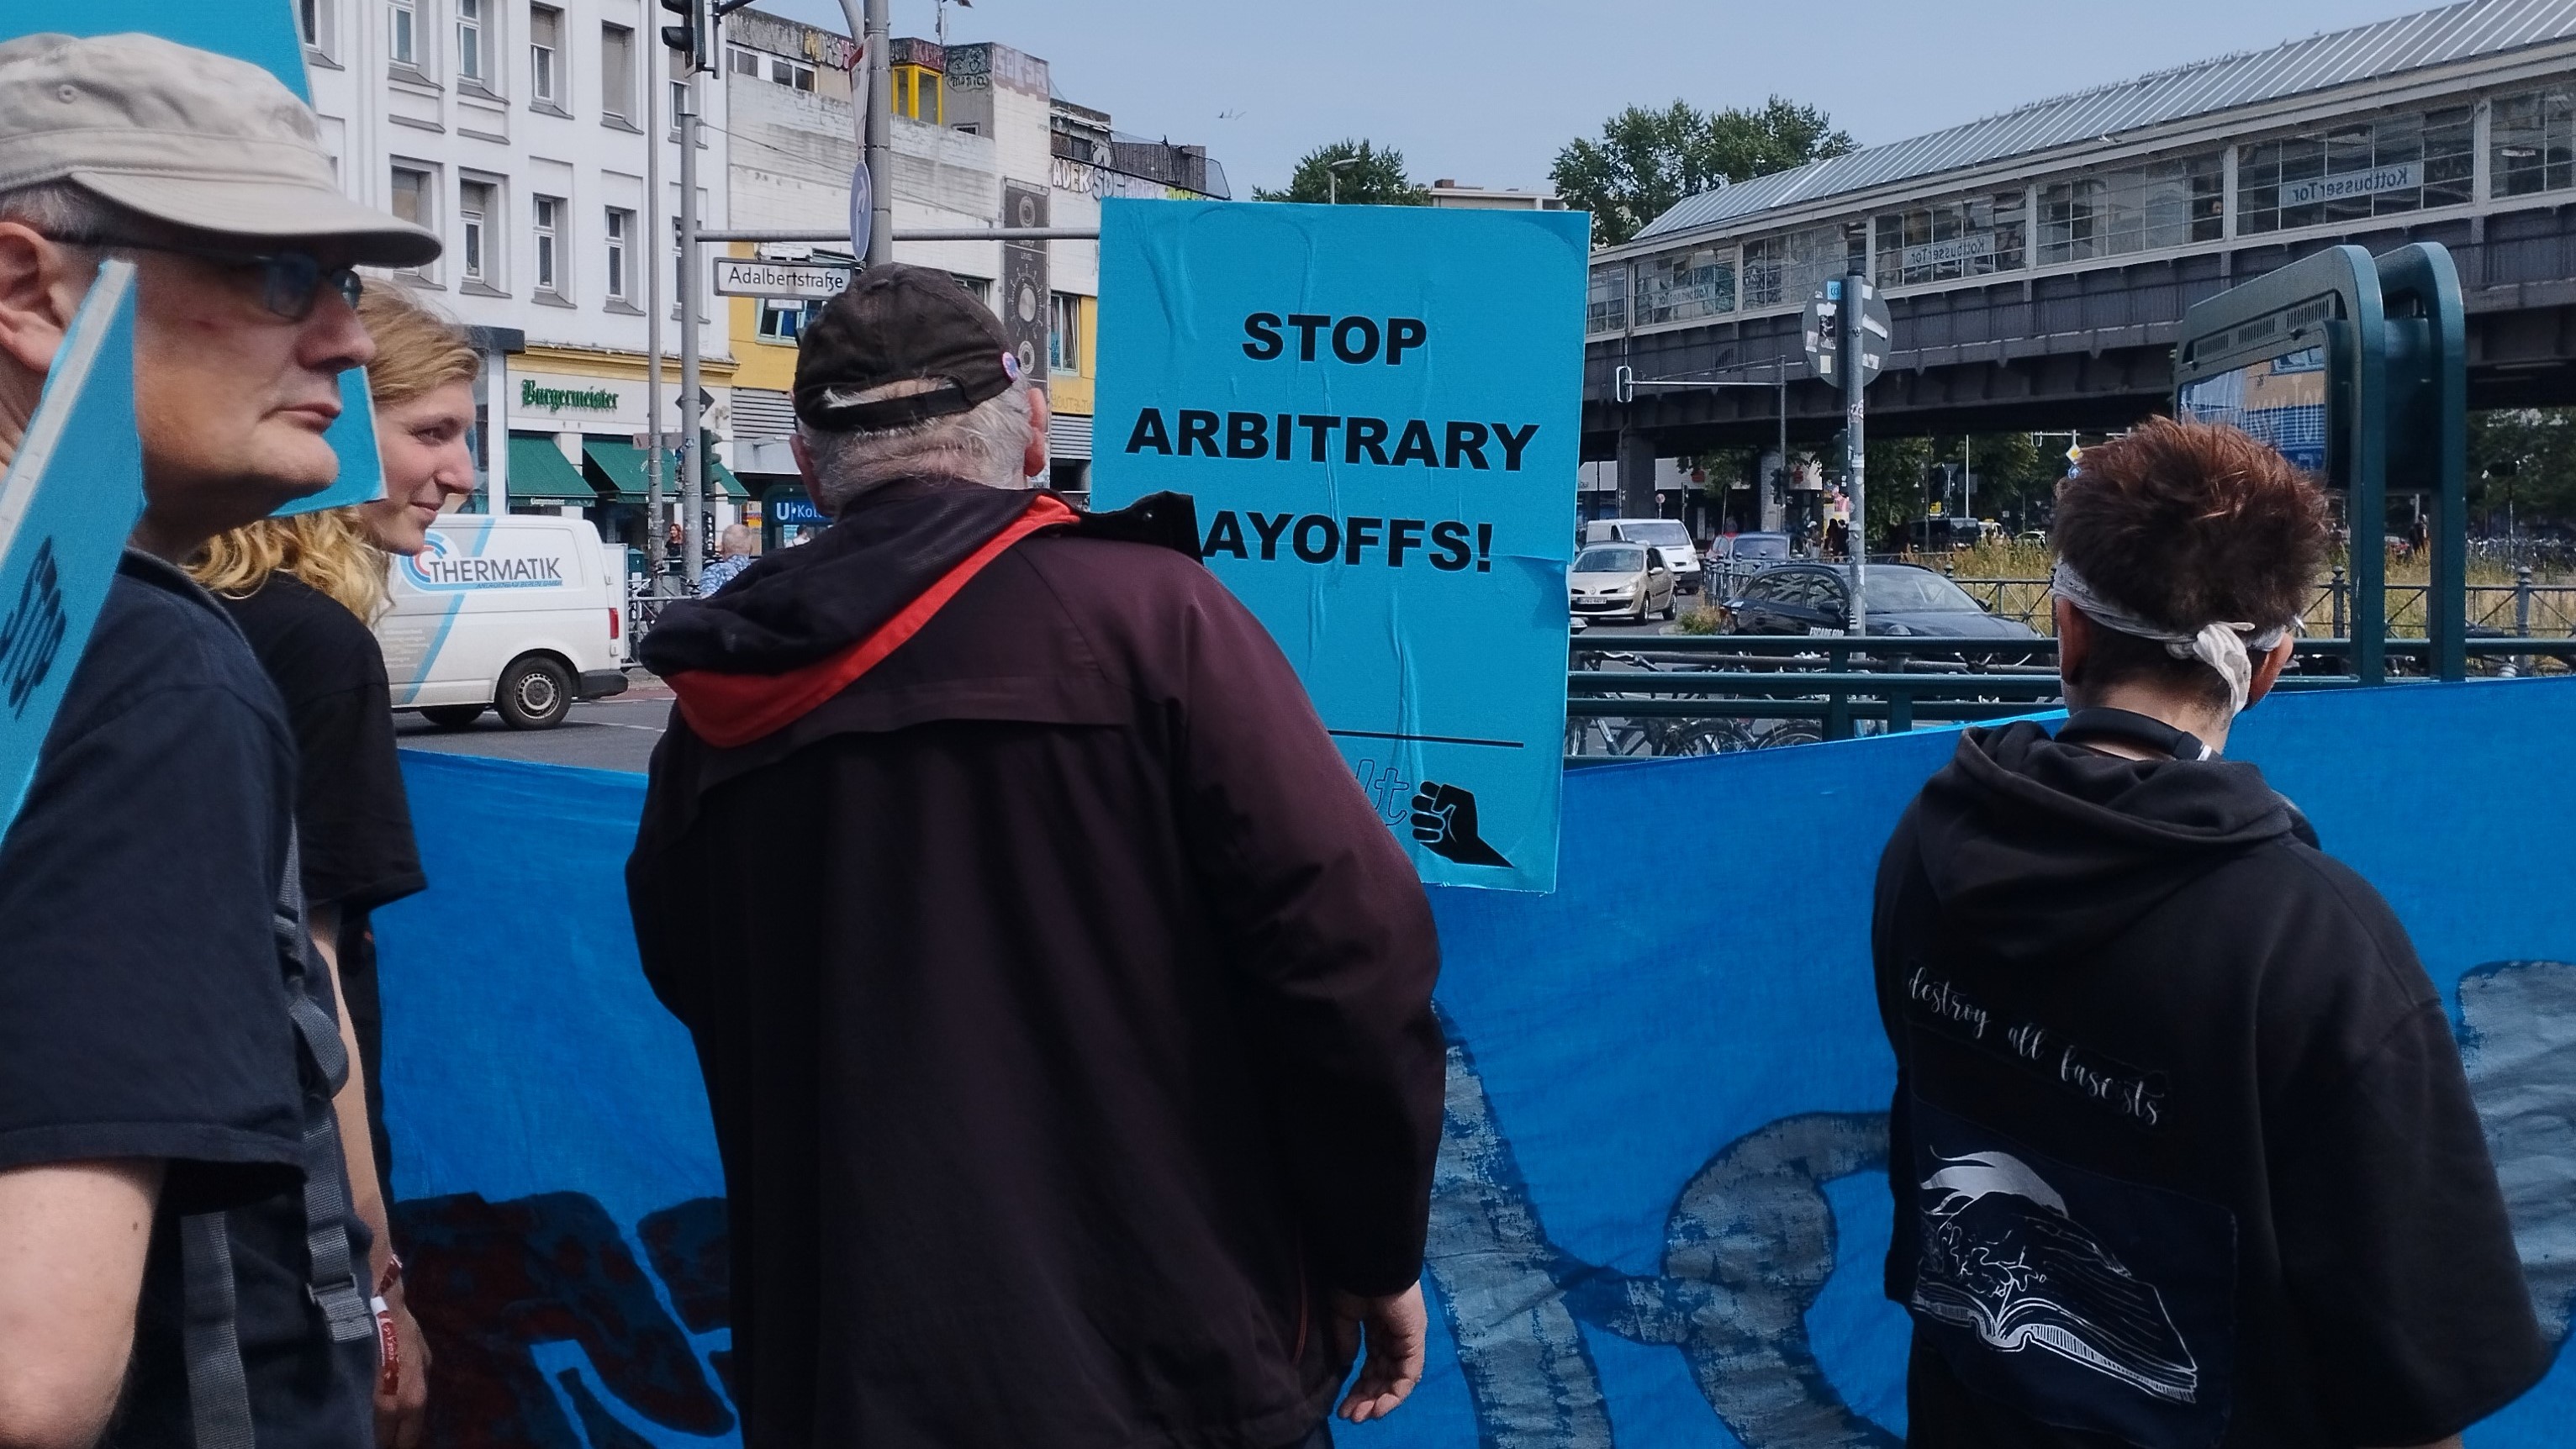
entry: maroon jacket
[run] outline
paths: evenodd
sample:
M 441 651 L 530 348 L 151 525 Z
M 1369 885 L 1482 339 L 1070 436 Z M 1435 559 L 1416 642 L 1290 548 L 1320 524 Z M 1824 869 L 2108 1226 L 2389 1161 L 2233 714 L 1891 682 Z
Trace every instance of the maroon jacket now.
M 627 884 L 646 974 L 696 1040 L 725 1168 L 732 1225 L 733 1371 L 749 1446 L 1285 1446 L 1317 1423 L 1343 1370 L 1321 1318 L 1327 1290 L 1390 1294 L 1417 1279 L 1442 1105 L 1442 1043 L 1429 1006 L 1438 953 L 1424 893 L 1264 629 L 1197 563 L 1188 499 L 1168 497 L 1079 522 L 1051 498 L 920 479 L 867 493 L 818 542 L 764 559 L 703 605 L 675 605 L 643 650 L 683 701 L 659 750 Z

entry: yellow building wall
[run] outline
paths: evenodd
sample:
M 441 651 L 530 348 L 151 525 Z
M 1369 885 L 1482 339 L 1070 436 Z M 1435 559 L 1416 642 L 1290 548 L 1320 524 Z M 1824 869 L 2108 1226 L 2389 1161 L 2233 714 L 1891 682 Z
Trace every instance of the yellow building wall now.
M 1049 404 L 1054 411 L 1069 414 L 1092 415 L 1095 410 L 1097 316 L 1097 298 L 1084 297 L 1078 307 L 1078 373 L 1052 373 L 1049 382 Z
M 733 386 L 784 392 L 792 392 L 797 353 L 796 343 L 762 338 L 758 333 L 760 299 L 747 297 L 722 298 L 729 305 L 727 330 L 736 362 L 732 379 Z M 727 256 L 750 259 L 755 253 L 753 244 L 738 242 L 728 244 Z

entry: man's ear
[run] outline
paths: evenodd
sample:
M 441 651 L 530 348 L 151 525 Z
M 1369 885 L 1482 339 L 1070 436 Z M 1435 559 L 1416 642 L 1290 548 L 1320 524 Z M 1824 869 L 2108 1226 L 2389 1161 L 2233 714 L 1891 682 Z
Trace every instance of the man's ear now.
M 2058 646 L 2061 683 L 2069 705 L 2073 705 L 2074 680 L 2079 676 L 2092 639 L 2093 622 L 2064 598 L 2053 600 L 2053 617 Z
M 0 355 L 38 378 L 46 374 L 86 291 L 91 272 L 72 251 L 19 222 L 0 222 Z
M 2247 708 L 2261 700 L 2273 686 L 2295 653 L 2293 636 L 2286 634 L 2270 650 L 2253 661 L 2254 667 L 2247 691 Z
M 1047 433 L 1050 412 L 1046 390 L 1042 387 L 1033 385 L 1024 389 L 1028 401 L 1031 423 L 1031 437 L 1023 458 L 1023 478 L 1034 478 L 1044 475 L 1048 469 Z
M 827 506 L 815 462 L 803 436 L 799 433 L 790 435 L 791 452 L 806 494 L 816 510 L 827 518 L 831 517 L 831 509 Z

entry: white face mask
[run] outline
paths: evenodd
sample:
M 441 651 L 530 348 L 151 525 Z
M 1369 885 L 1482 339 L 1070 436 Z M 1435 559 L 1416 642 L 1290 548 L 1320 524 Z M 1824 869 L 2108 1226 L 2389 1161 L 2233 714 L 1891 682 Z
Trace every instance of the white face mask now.
M 2245 708 L 2253 672 L 2251 653 L 2271 651 L 2297 621 L 2260 629 L 2252 623 L 2212 621 L 2189 633 L 2167 629 L 2107 600 L 2062 559 L 2055 566 L 2051 590 L 2099 625 L 2123 634 L 2159 642 L 2177 659 L 2199 659 L 2220 674 L 2229 688 L 2231 717 Z

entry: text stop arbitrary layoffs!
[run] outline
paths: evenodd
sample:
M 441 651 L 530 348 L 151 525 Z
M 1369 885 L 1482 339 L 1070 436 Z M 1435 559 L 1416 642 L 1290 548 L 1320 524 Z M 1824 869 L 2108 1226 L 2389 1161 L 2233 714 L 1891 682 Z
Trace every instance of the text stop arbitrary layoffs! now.
M 1123 451 L 1240 462 L 1277 462 L 1518 473 L 1539 425 L 1468 419 L 1392 419 L 1360 415 L 1148 407 L 1138 410 Z M 1492 524 L 1459 520 L 1410 519 L 1223 510 L 1214 515 L 1201 551 L 1207 556 L 1397 567 L 1417 559 L 1441 571 L 1490 570 Z M 1243 353 L 1256 361 L 1317 361 L 1326 352 L 1342 364 L 1398 366 L 1430 343 L 1429 328 L 1422 319 L 1258 312 L 1245 317 Z

